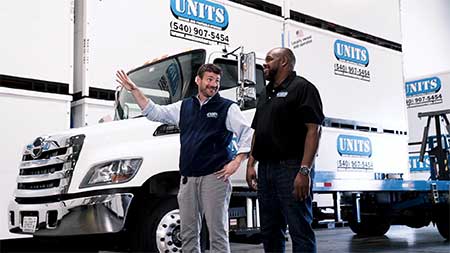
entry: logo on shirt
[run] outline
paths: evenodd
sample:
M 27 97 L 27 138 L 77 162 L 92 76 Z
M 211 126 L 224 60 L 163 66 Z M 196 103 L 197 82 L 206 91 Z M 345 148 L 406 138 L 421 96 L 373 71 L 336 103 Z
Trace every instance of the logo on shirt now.
M 281 91 L 277 93 L 276 96 L 279 97 L 285 97 L 289 94 L 288 93 L 287 91 Z
M 209 112 L 206 114 L 207 118 L 217 118 L 218 117 L 218 113 L 216 112 Z

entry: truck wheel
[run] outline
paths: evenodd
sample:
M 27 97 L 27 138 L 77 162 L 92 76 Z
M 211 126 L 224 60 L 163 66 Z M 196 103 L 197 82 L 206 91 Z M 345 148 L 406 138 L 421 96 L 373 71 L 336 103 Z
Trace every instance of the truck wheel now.
M 130 232 L 130 247 L 133 252 L 181 252 L 180 225 L 180 219 L 177 200 L 176 197 L 170 197 L 154 208 L 150 208 L 143 205 L 139 206 L 138 216 L 135 222 L 134 227 Z M 148 198 L 147 201 L 151 201 Z
M 436 221 L 436 225 L 438 230 L 442 237 L 443 237 L 448 240 L 449 240 L 450 228 L 449 224 L 450 222 L 450 208 L 447 206 L 445 206 L 441 208 Z
M 160 252 L 164 253 L 175 252 L 181 252 L 182 248 L 180 218 L 178 203 L 176 197 L 168 197 L 153 208 L 142 204 L 138 208 L 138 213 L 137 217 L 134 217 L 134 226 L 130 231 L 129 235 L 130 241 L 130 248 L 132 252 Z M 202 252 L 209 248 L 209 239 L 207 226 L 204 220 L 200 234 L 200 247 Z M 147 199 L 143 202 L 152 201 L 153 200 Z
M 174 209 L 169 211 L 162 216 L 162 217 L 159 221 L 156 230 L 156 237 L 157 249 L 161 252 L 177 252 L 181 251 L 181 247 L 182 245 L 180 233 L 181 233 L 180 226 L 180 215 L 178 209 Z
M 352 217 L 349 221 L 349 226 L 354 233 L 361 236 L 381 236 L 385 234 L 390 228 L 390 222 L 383 218 L 384 217 L 372 216 L 361 216 L 361 222 L 359 223 L 357 222 L 356 217 L 352 216 Z

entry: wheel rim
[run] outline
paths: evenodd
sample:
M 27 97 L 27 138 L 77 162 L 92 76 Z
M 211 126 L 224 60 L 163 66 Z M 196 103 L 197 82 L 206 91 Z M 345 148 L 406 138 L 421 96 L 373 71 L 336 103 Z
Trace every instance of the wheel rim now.
M 156 232 L 156 242 L 159 252 L 163 252 L 167 253 L 172 252 L 181 252 L 181 248 L 180 219 L 179 210 L 177 209 L 169 212 L 162 217 L 158 225 Z

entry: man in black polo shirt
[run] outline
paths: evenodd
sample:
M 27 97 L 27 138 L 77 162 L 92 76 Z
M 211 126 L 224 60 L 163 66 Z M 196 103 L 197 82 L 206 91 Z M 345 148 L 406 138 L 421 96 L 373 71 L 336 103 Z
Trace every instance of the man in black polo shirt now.
M 286 48 L 274 48 L 265 57 L 264 74 L 269 83 L 259 99 L 255 116 L 251 127 L 255 129 L 251 154 L 247 168 L 247 182 L 251 188 L 257 189 L 260 208 L 261 231 L 263 239 L 264 248 L 266 252 L 284 252 L 286 227 L 288 224 L 294 252 L 316 252 L 316 242 L 314 233 L 311 226 L 312 220 L 312 203 L 311 194 L 313 173 L 312 169 L 319 142 L 322 122 L 324 118 L 319 92 L 313 84 L 298 75 L 293 71 L 295 63 L 295 57 L 291 50 Z M 258 160 L 258 179 L 256 180 L 255 164 Z

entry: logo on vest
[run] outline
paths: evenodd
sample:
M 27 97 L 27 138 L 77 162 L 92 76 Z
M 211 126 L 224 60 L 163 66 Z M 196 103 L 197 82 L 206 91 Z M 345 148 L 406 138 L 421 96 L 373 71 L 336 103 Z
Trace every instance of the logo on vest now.
M 209 112 L 206 114 L 207 118 L 217 118 L 218 117 L 218 113 L 216 112 Z

